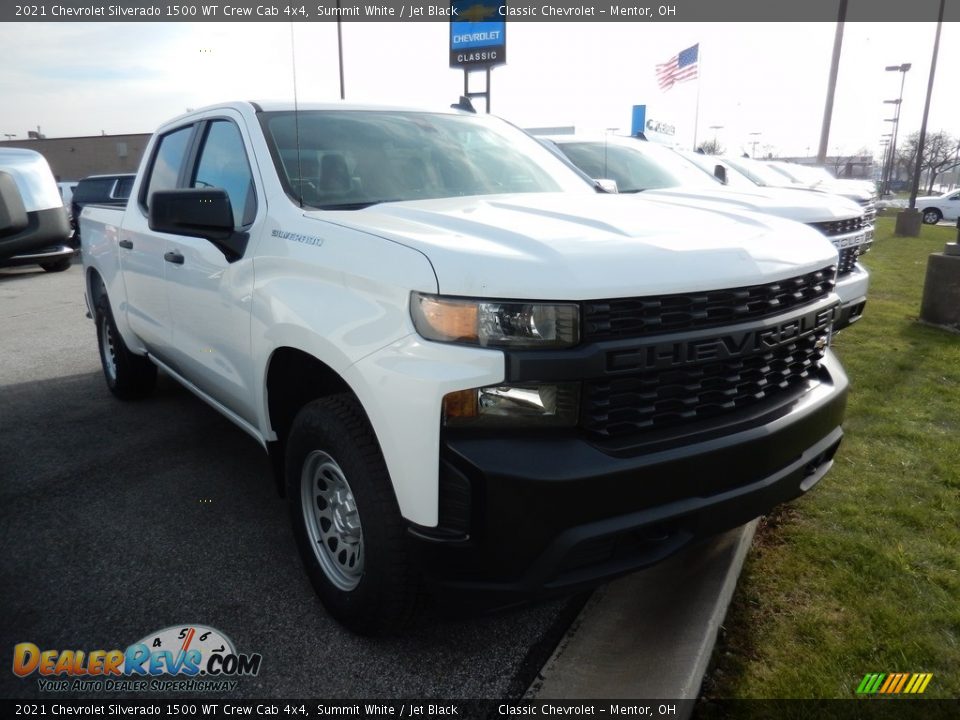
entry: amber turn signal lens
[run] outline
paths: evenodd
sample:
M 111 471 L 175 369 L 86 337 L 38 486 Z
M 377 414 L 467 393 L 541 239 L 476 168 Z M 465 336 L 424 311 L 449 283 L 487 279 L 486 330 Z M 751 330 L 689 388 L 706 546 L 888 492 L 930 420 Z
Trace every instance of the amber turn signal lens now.
M 462 341 L 473 342 L 477 341 L 478 309 L 476 302 L 463 302 L 420 295 L 415 296 L 413 308 L 415 315 L 424 322 L 418 325 L 418 330 L 429 339 L 444 341 Z
M 444 423 L 453 420 L 474 418 L 478 415 L 477 392 L 475 388 L 451 393 L 444 396 L 443 401 L 443 417 Z

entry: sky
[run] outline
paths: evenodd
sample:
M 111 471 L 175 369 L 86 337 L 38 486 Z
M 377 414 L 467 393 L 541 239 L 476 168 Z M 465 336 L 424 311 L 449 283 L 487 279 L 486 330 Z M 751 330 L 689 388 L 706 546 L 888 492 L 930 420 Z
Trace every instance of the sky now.
M 695 117 L 699 142 L 715 137 L 727 151 L 756 153 L 783 156 L 817 153 L 836 23 L 754 23 L 520 22 L 507 25 L 507 64 L 492 70 L 491 112 L 523 127 L 562 126 L 629 133 L 632 105 L 647 104 L 647 116 L 676 124 L 680 145 L 692 146 Z M 334 22 L 268 23 L 93 23 L 0 23 L 0 44 L 7 59 L 0 71 L 0 134 L 23 138 L 38 127 L 48 137 L 148 132 L 182 111 L 226 100 L 293 99 L 295 81 L 300 102 L 339 99 L 336 26 Z M 879 156 L 881 135 L 890 131 L 894 107 L 882 102 L 899 96 L 901 75 L 883 68 L 908 62 L 901 117 L 901 138 L 920 127 L 936 25 L 932 23 L 846 23 L 828 154 L 852 154 L 864 149 Z M 448 67 L 449 26 L 442 22 L 398 23 L 342 23 L 346 100 L 443 108 L 456 101 L 463 89 L 463 72 Z M 960 96 L 955 69 L 960 68 L 960 23 L 944 23 L 928 128 L 960 135 Z M 700 77 L 663 92 L 658 89 L 653 68 L 695 42 L 700 46 Z M 483 89 L 483 74 L 471 78 L 471 89 Z

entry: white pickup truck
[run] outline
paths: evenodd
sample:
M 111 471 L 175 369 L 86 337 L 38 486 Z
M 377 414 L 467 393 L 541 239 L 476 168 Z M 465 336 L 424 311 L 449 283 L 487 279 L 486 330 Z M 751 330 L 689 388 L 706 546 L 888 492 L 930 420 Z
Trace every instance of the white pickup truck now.
M 289 500 L 294 531 L 307 572 L 331 615 L 361 634 L 395 631 L 411 617 L 422 586 L 499 606 L 585 587 L 658 561 L 697 539 L 738 525 L 812 488 L 828 470 L 841 438 L 848 380 L 828 345 L 840 302 L 834 290 L 838 252 L 819 233 L 798 223 L 752 214 L 720 214 L 651 201 L 640 214 L 631 198 L 598 194 L 550 150 L 505 122 L 464 112 L 311 105 L 234 103 L 198 110 L 161 126 L 147 148 L 126 209 L 87 206 L 81 218 L 87 301 L 96 324 L 106 384 L 121 399 L 147 396 L 160 367 L 262 444 Z
M 862 317 L 866 305 L 870 273 L 857 261 L 873 242 L 873 217 L 852 200 L 823 192 L 806 191 L 802 192 L 779 187 L 760 187 L 750 182 L 750 188 L 724 186 L 713 174 L 715 164 L 709 156 L 685 153 L 640 139 L 608 136 L 593 139 L 589 136 L 567 135 L 541 139 L 551 143 L 579 169 L 590 176 L 616 181 L 620 193 L 633 194 L 641 201 L 649 199 L 668 200 L 679 205 L 724 211 L 731 209 L 765 213 L 807 224 L 829 238 L 839 253 L 836 291 L 841 300 L 841 310 L 834 327 L 835 331 L 845 328 Z

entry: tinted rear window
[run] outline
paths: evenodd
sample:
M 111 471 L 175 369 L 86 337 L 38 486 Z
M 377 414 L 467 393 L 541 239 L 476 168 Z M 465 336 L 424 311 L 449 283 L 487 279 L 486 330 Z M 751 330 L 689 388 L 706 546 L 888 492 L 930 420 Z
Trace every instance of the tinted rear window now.
M 73 202 L 98 202 L 109 198 L 114 182 L 114 178 L 96 178 L 81 180 L 77 186 L 72 198 Z

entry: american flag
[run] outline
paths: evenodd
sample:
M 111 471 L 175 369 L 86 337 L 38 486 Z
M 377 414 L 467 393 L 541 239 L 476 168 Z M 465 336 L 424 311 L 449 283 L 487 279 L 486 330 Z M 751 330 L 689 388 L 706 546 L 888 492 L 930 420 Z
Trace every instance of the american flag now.
M 659 86 L 661 90 L 667 90 L 677 83 L 696 78 L 698 69 L 698 59 L 699 43 L 685 49 L 665 63 L 656 65 L 656 73 Z

